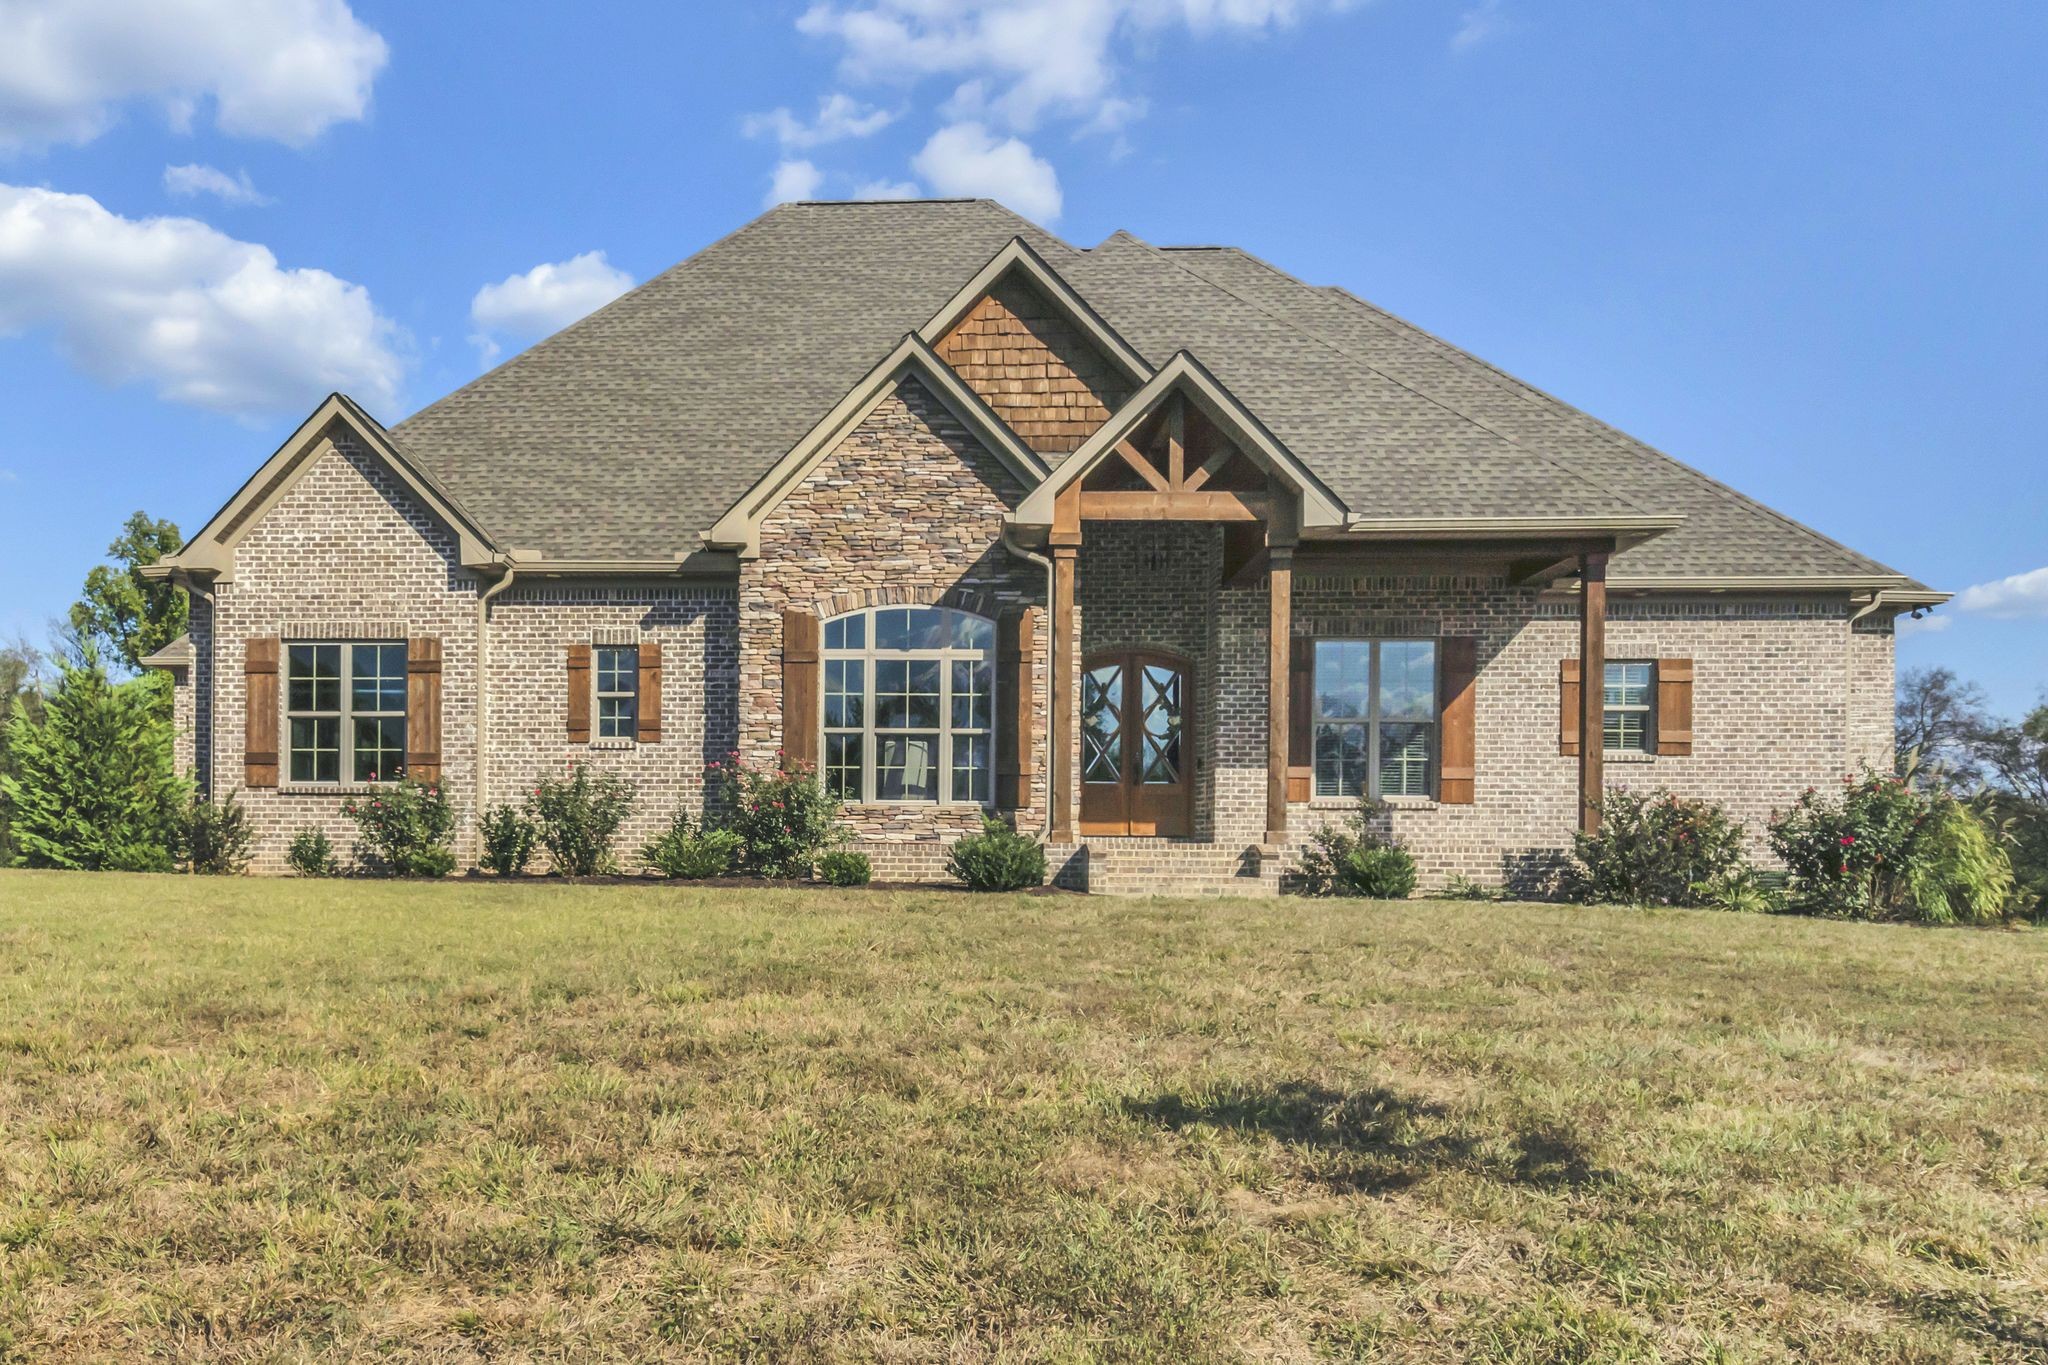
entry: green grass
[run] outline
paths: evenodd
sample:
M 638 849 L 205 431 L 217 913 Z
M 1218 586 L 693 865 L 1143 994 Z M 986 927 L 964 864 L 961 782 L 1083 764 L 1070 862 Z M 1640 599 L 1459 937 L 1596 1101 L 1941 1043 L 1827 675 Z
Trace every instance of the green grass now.
M 2038 1360 L 2048 1353 L 2048 939 L 2038 933 L 1943 931 L 1673 912 L 1456 904 L 1227 903 L 590 887 L 267 882 L 0 873 L 0 1358 L 431 1361 L 680 1357 L 955 1359 Z

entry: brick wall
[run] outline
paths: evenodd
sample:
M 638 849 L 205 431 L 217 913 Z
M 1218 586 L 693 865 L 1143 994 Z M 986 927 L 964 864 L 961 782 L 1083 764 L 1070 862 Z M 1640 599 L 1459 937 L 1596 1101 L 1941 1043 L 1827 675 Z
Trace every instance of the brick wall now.
M 934 348 L 1031 448 L 1041 453 L 1073 452 L 1129 395 L 1128 385 L 1103 355 L 1035 288 L 1014 277 L 1004 280 L 973 307 Z
M 946 603 L 993 616 L 1006 605 L 1045 603 L 1045 571 L 1001 548 L 1002 516 L 1024 497 L 1023 486 L 916 379 L 907 379 L 783 500 L 762 525 L 760 559 L 743 564 L 739 584 L 739 748 L 755 764 L 772 765 L 782 744 L 781 615 L 786 607 L 828 616 L 863 605 L 882 603 Z M 846 821 L 865 839 L 878 844 L 930 843 L 924 852 L 889 854 L 893 861 L 941 856 L 935 841 L 980 828 L 978 806 L 897 806 L 850 808 Z M 1047 632 L 1041 623 L 1033 685 L 1034 736 L 1046 734 Z M 1043 819 L 1047 773 L 1038 763 L 1031 807 L 1019 814 L 1019 826 L 1035 829 Z

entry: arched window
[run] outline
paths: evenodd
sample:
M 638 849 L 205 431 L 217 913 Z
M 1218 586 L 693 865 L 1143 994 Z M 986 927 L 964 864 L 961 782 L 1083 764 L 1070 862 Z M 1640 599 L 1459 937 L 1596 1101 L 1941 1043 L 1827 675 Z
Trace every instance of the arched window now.
M 877 607 L 834 618 L 824 624 L 824 660 L 822 774 L 828 790 L 848 802 L 929 802 L 989 804 L 992 792 L 995 630 L 992 621 L 966 612 L 936 607 Z

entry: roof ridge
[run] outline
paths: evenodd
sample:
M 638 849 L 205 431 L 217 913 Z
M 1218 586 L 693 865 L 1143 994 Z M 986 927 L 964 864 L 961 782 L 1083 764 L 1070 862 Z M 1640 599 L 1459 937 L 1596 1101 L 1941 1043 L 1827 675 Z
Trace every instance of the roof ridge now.
M 1561 474 L 1608 497 L 1647 514 L 1650 509 L 1571 468 L 1556 457 L 1534 447 L 1402 379 L 1388 374 L 1368 360 L 1327 337 L 1287 318 L 1174 260 L 1175 268 L 1353 362 L 1371 373 L 1455 417 L 1481 429 L 1498 439 L 1555 469 Z M 1227 248 L 1246 256 L 1267 269 L 1285 275 L 1267 263 L 1236 248 Z M 1138 241 L 1147 250 L 1171 260 L 1169 252 Z

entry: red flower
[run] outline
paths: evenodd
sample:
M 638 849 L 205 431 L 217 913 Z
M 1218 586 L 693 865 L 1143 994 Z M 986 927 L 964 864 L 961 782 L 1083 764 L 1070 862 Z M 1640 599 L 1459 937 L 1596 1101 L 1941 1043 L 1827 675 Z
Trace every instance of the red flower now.
M 1855 838 L 1851 835 L 1845 835 L 1840 840 L 1840 844 L 1845 847 L 1852 846 L 1855 842 Z

